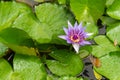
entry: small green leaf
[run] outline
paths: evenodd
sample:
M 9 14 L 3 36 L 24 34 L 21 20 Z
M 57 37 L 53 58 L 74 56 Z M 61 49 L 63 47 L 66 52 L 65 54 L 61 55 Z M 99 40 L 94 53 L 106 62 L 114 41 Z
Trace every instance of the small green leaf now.
M 108 6 L 107 13 L 108 15 L 113 18 L 118 19 L 120 20 L 120 13 L 119 15 L 120 11 L 120 0 L 115 0 L 111 6 L 109 8 Z
M 119 33 L 120 27 L 120 22 L 116 22 L 118 23 L 111 24 L 107 29 L 107 35 L 112 42 L 115 42 L 116 40 L 117 44 L 119 44 L 120 46 L 120 31 Z
M 0 59 L 0 80 L 10 80 L 10 77 L 13 71 L 11 66 L 5 59 L 1 58 Z
M 92 46 L 93 50 L 92 49 L 92 54 L 97 57 L 101 57 L 108 54 L 110 53 L 108 52 L 117 51 L 120 49 L 116 46 L 115 48 L 114 44 L 109 41 L 109 39 L 107 39 L 107 37 L 103 35 L 101 35 L 94 38 L 95 42 L 99 45 L 94 45 Z
M 89 22 L 93 23 L 96 22 L 99 17 L 103 14 L 105 6 L 105 1 L 107 0 L 91 0 L 93 1 L 87 0 L 70 0 L 70 3 L 71 9 L 73 12 L 77 20 L 80 22 L 82 21 Z
M 107 55 L 100 58 L 99 57 L 101 65 L 99 68 L 94 67 L 95 70 L 99 73 L 106 77 L 110 80 L 119 80 L 120 78 L 119 74 L 120 75 L 119 71 L 120 73 L 120 66 L 119 68 L 120 64 L 119 65 L 120 61 L 120 52 L 112 52 Z
M 55 51 L 54 50 L 51 54 L 50 52 L 50 56 L 54 58 L 55 59 L 57 60 L 47 60 L 46 62 L 48 67 L 52 73 L 57 75 L 60 76 L 64 76 L 69 75 L 74 76 L 82 72 L 83 68 L 83 64 L 82 61 L 79 56 L 72 52 L 70 52 L 66 50 L 59 50 Z
M 11 77 L 11 80 L 46 80 L 46 72 L 43 65 L 38 57 L 34 56 L 30 56 L 26 55 L 16 54 L 14 58 L 13 63 L 14 71 Z
M 31 39 L 27 33 L 21 30 L 14 28 L 7 28 L 3 30 L 0 32 L 0 42 L 1 42 L 5 45 L 12 49 L 14 51 L 18 53 L 20 53 L 24 54 L 25 53 L 29 55 L 36 55 L 35 49 L 33 48 L 34 46 L 33 40 Z

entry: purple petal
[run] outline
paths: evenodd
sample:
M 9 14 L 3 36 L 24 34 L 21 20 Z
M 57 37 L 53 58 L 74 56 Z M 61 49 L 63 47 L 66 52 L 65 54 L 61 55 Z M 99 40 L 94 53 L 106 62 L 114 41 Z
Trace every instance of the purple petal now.
M 76 43 L 72 44 L 72 45 L 76 52 L 77 54 L 79 51 L 80 45 Z
M 82 26 L 82 21 L 78 26 L 79 30 L 81 30 Z
M 68 30 L 71 31 L 74 29 L 71 23 L 68 21 Z
M 67 43 L 71 44 L 73 42 L 71 40 L 67 39 Z
M 78 27 L 78 25 L 77 20 L 74 25 L 74 28 L 77 29 Z
M 67 28 L 63 28 L 64 32 L 68 35 L 68 29 Z
M 66 35 L 61 35 L 57 37 L 64 39 L 65 41 L 66 39 Z
M 92 44 L 88 41 L 84 41 L 80 42 L 80 45 L 84 45 L 89 44 L 87 45 Z

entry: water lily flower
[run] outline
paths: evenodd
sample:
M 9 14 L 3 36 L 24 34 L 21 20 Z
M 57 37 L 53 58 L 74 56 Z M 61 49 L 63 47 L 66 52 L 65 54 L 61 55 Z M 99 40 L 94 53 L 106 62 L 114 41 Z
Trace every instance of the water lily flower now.
M 68 29 L 64 27 L 63 29 L 66 34 L 67 35 L 62 35 L 58 36 L 58 37 L 63 39 L 67 41 L 67 43 L 72 44 L 72 45 L 75 50 L 77 54 L 79 51 L 80 46 L 82 46 L 86 44 L 92 44 L 88 41 L 86 41 L 86 37 L 87 38 L 91 35 L 93 34 L 85 32 L 85 27 L 82 26 L 82 21 L 79 25 L 76 21 L 73 27 L 69 21 L 68 22 Z

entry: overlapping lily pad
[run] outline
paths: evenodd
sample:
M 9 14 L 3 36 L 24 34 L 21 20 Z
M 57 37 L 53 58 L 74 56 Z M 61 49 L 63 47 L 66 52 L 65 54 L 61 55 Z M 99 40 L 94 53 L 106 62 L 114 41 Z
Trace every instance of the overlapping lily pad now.
M 113 43 L 114 42 L 115 42 L 120 45 L 120 30 L 119 32 L 120 28 L 120 23 L 118 21 L 117 23 L 111 24 L 107 29 L 107 35 Z
M 79 22 L 83 21 L 88 22 L 92 22 L 92 23 L 96 22 L 97 19 L 103 14 L 105 5 L 105 0 L 100 1 L 102 0 L 91 0 L 93 1 L 87 0 L 70 0 L 71 9 L 73 12 L 76 18 Z
M 119 7 L 120 3 L 120 0 L 115 0 L 112 4 L 107 10 L 107 14 L 111 17 L 117 19 L 119 19 L 120 21 L 120 13 L 119 15 L 120 11 L 120 5 Z
M 118 46 L 114 46 L 114 44 L 109 41 L 106 37 L 107 36 L 103 36 L 101 35 L 97 37 L 96 36 L 95 41 L 98 45 L 91 46 L 93 47 L 93 49 L 92 54 L 97 57 L 98 57 L 99 61 L 99 62 L 96 63 L 102 64 L 98 67 L 95 67 L 94 65 L 94 69 L 99 73 L 103 75 L 109 79 L 112 80 L 116 80 L 120 78 L 118 75 L 120 74 L 117 75 L 115 74 L 119 72 L 116 72 L 120 70 L 118 66 L 119 66 L 119 55 L 120 57 L 119 52 L 120 54 Z
M 44 30 L 44 32 L 47 34 L 45 35 L 50 37 L 47 39 L 49 39 L 51 43 L 55 43 L 59 44 L 61 43 L 62 45 L 63 41 L 62 43 L 61 39 L 58 38 L 58 35 L 64 34 L 63 29 L 63 27 L 67 27 L 68 25 L 67 26 L 68 19 L 70 22 L 74 22 L 74 17 L 73 19 L 72 14 L 69 13 L 63 6 L 59 6 L 55 4 L 52 4 L 46 3 L 35 7 L 35 11 L 38 18 L 40 22 L 40 24 L 46 24 L 41 26 Z
M 20 53 L 24 54 L 24 53 L 28 55 L 36 55 L 36 52 L 34 48 L 33 49 L 34 45 L 33 40 L 31 39 L 27 33 L 23 31 L 16 28 L 7 28 L 3 30 L 0 32 L 0 41 L 5 45 L 10 48 L 14 51 L 18 53 Z
M 30 56 L 24 55 L 16 54 L 13 61 L 14 71 L 11 77 L 11 80 L 46 80 L 46 71 L 45 71 L 43 63 L 42 63 L 38 57 L 34 56 Z
M 65 75 L 70 76 L 75 76 L 80 73 L 81 73 L 83 69 L 83 65 L 82 61 L 79 56 L 75 54 L 72 52 L 70 52 L 66 50 L 58 50 L 56 51 L 52 51 L 54 52 L 50 53 L 50 56 L 54 58 L 56 60 L 47 60 L 46 62 L 48 67 L 52 73 L 57 75 L 60 76 L 67 76 Z
M 120 67 L 119 61 L 120 63 L 120 52 L 110 52 L 110 53 L 105 56 L 104 56 L 98 59 L 100 59 L 101 66 L 98 68 L 94 67 L 95 70 L 99 73 L 103 75 L 109 79 L 112 80 L 119 80 L 120 78 L 119 74 L 120 75 L 119 71 L 120 73 L 120 69 L 119 65 Z
M 106 36 L 102 35 L 96 37 L 94 38 L 95 42 L 99 45 L 94 45 L 92 46 L 93 50 L 92 48 L 92 54 L 97 57 L 101 57 L 109 54 L 109 52 L 116 51 L 120 50 L 119 49 L 118 46 L 114 46 L 114 44 L 110 42 L 110 41 Z
M 22 12 L 23 14 L 26 13 L 31 12 L 30 7 L 26 6 L 24 5 L 26 4 L 22 4 L 14 2 L 15 1 L 10 2 L 6 2 L 0 1 L 0 31 L 6 28 L 11 26 L 12 24 L 16 19 L 16 18 L 20 16 Z

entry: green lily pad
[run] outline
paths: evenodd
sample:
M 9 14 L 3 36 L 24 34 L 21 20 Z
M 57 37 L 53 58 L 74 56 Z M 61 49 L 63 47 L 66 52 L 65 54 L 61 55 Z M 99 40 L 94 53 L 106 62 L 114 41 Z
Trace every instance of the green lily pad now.
M 109 8 L 108 6 L 107 13 L 108 15 L 113 18 L 118 19 L 120 20 L 120 13 L 119 15 L 120 11 L 120 0 L 115 0 Z
M 50 56 L 54 58 L 56 60 L 47 60 L 46 62 L 48 67 L 52 73 L 57 75 L 60 76 L 64 76 L 68 75 L 69 77 L 69 75 L 74 76 L 82 72 L 83 68 L 83 64 L 82 61 L 79 56 L 72 52 L 70 52 L 66 50 L 59 50 L 55 51 L 54 50 L 51 54 L 50 52 Z
M 11 65 L 4 59 L 2 58 L 0 58 L 0 80 L 10 80 L 11 73 L 13 72 Z
M 14 71 L 11 77 L 11 80 L 46 80 L 46 72 L 43 65 L 38 57 L 34 56 L 30 56 L 18 54 L 16 54 L 14 58 L 13 63 Z
M 18 28 L 23 30 L 29 34 L 31 38 L 35 40 L 40 43 L 46 43 L 50 42 L 51 36 L 47 34 L 49 33 L 46 32 L 46 28 L 43 28 L 47 25 L 43 23 L 41 23 L 41 24 L 37 21 L 35 17 L 32 13 L 28 13 L 28 14 L 21 15 L 21 17 L 17 18 L 13 24 L 12 27 L 14 28 Z
M 106 77 L 110 80 L 119 80 L 120 78 L 119 74 L 120 75 L 119 71 L 120 73 L 120 69 L 119 65 L 120 67 L 119 61 L 120 63 L 120 52 L 110 52 L 110 53 L 105 56 L 104 56 L 100 58 L 99 57 L 101 64 L 102 65 L 98 68 L 94 67 L 95 70 L 99 73 Z
M 119 31 L 120 27 L 120 23 L 118 21 L 117 23 L 111 24 L 107 29 L 107 35 L 112 42 L 116 41 L 118 45 L 119 44 L 120 46 L 120 32 Z
M 67 21 L 68 23 L 68 20 L 72 22 L 74 22 L 74 19 L 71 13 L 62 6 L 59 6 L 55 4 L 45 3 L 46 4 L 42 4 L 35 7 L 36 16 L 37 16 L 40 22 L 41 27 L 43 27 L 44 31 L 46 34 L 45 36 L 48 36 L 48 40 L 50 40 L 50 43 L 65 44 L 65 41 L 60 39 L 61 38 L 58 38 L 59 35 L 64 34 L 63 27 L 67 27 L 68 26 Z M 41 24 L 45 24 L 46 25 L 41 25 Z M 39 40 L 38 41 L 39 43 Z
M 108 25 L 105 27 L 108 27 L 113 24 L 119 22 L 119 20 L 117 20 L 108 16 L 103 16 L 100 18 L 102 21 L 103 26 L 104 25 Z
M 90 39 L 91 39 L 95 37 L 98 33 L 98 27 L 94 24 L 90 23 L 86 23 L 85 28 L 86 26 L 86 32 L 91 33 L 89 34 L 93 34 L 87 38 Z
M 39 24 L 39 23 L 35 17 L 35 15 L 33 13 L 31 8 L 24 4 L 15 2 L 13 1 L 9 2 L 0 2 L 0 5 L 1 9 L 0 9 L 2 13 L 0 13 L 0 22 L 2 22 L 0 25 L 0 30 L 4 29 L 8 27 L 12 27 L 21 29 L 28 33 L 32 38 L 33 39 L 39 41 L 40 43 L 44 42 L 45 43 L 50 41 L 49 38 L 50 38 L 46 32 L 43 31 L 46 31 L 44 27 L 44 29 L 41 27 L 39 26 L 46 26 L 46 24 Z
M 79 55 L 81 58 L 85 58 L 85 57 L 89 56 L 89 53 L 90 55 L 92 51 L 92 47 L 88 45 L 84 46 L 81 46 L 80 49 Z
M 16 19 L 17 18 L 21 15 L 21 12 L 23 14 L 29 12 L 30 12 L 30 8 L 24 4 L 13 2 L 15 1 L 10 2 L 6 2 L 0 1 L 0 30 L 2 30 L 6 28 L 11 26 L 12 24 Z
M 30 55 L 36 55 L 36 52 L 34 48 L 32 47 L 34 47 L 34 43 L 32 39 L 31 39 L 27 33 L 19 29 L 15 28 L 7 28 L 1 31 L 0 32 L 0 42 L 2 43 L 13 50 L 14 51 L 18 53 L 20 53 L 25 54 L 23 53 Z
M 8 49 L 9 48 L 2 43 L 0 43 L 0 56 L 1 58 L 4 54 L 5 56 L 5 53 Z
M 108 52 L 117 51 L 119 50 L 118 46 L 114 46 L 114 44 L 110 42 L 110 41 L 106 36 L 102 35 L 96 37 L 94 38 L 95 42 L 99 45 L 93 45 L 92 48 L 92 54 L 97 57 L 101 57 L 106 55 L 110 53 Z
M 91 0 L 93 1 L 87 0 L 70 0 L 70 3 L 71 9 L 75 16 L 78 21 L 81 22 L 82 21 L 89 22 L 93 23 L 96 22 L 99 17 L 103 14 L 105 6 L 105 1 L 107 0 Z

